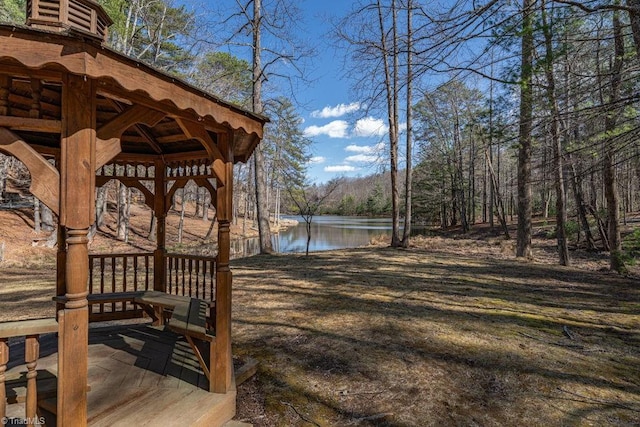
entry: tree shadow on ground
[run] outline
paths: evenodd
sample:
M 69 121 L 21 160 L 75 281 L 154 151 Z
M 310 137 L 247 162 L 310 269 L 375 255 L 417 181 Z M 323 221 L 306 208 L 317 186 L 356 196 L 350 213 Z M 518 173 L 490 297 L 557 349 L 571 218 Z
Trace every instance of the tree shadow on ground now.
M 640 298 L 634 281 L 607 274 L 486 259 L 464 259 L 415 251 L 405 252 L 382 249 L 351 251 L 348 257 L 317 253 L 309 257 L 260 256 L 234 262 L 235 317 L 238 345 L 242 351 L 260 357 L 266 389 L 333 422 L 366 425 L 447 425 L 465 423 L 514 425 L 527 419 L 534 424 L 568 424 L 619 419 L 621 425 L 631 425 L 640 414 L 640 323 Z M 362 392 L 337 394 L 342 387 L 357 388 L 366 385 L 380 391 L 380 400 Z M 572 400 L 564 390 L 575 390 L 578 397 Z M 429 416 L 427 424 L 416 424 L 417 418 Z M 573 339 L 562 334 L 569 330 Z

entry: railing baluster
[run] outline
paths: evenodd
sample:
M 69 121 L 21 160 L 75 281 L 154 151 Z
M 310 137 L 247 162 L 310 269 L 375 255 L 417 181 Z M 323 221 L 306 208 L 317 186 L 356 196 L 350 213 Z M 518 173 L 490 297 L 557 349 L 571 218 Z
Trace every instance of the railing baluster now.
M 137 291 L 138 289 L 138 256 L 133 255 L 135 256 L 133 257 L 134 279 L 134 284 L 133 282 L 134 291 Z
M 154 271 L 152 261 L 152 254 L 146 253 L 128 253 L 130 254 L 90 255 L 89 293 L 125 292 L 131 289 L 135 291 L 152 289 Z M 166 292 L 171 294 L 188 296 L 213 301 L 215 297 L 216 258 L 202 256 L 167 254 L 165 258 L 166 274 Z M 128 303 L 108 303 L 99 305 L 100 311 L 91 310 L 96 314 L 102 314 L 107 313 L 105 306 L 111 304 L 111 312 L 120 313 L 129 311 L 133 306 Z M 99 285 L 95 282 L 99 278 Z M 140 283 L 144 279 L 144 286 Z M 109 267 L 106 262 L 112 263 Z M 144 273 L 140 270 L 144 267 Z M 107 285 L 110 279 L 111 285 Z
M 203 260 L 202 266 L 203 266 L 202 272 L 203 280 L 202 284 L 203 290 L 203 294 L 202 298 L 206 300 L 207 280 L 207 268 L 208 260 Z
M 123 274 L 122 283 L 122 291 L 126 292 L 127 290 L 127 278 L 128 262 L 128 258 L 126 255 L 122 257 L 122 276 Z
M 112 288 L 111 292 L 116 292 L 116 259 L 115 257 L 111 257 L 111 261 L 112 279 Z M 116 306 L 115 302 L 110 305 L 112 306 L 111 310 L 112 314 L 116 309 L 115 304 Z
M 105 280 L 105 258 L 101 256 L 100 261 L 100 267 L 101 271 L 100 278 L 100 292 L 104 294 Z M 99 307 L 99 311 L 100 313 L 104 313 L 104 304 L 100 304 Z
M 93 281 L 94 275 L 94 258 L 90 257 L 89 258 L 89 292 L 90 294 L 94 293 L 93 284 L 94 286 L 94 279 Z
M 25 361 L 27 369 L 27 388 L 25 408 L 26 420 L 35 420 L 37 411 L 37 386 L 36 381 L 37 373 L 36 368 L 39 355 L 39 335 L 31 335 L 26 337 L 25 344 Z
M 185 263 L 185 258 L 181 258 L 182 277 L 182 294 L 183 296 L 186 294 L 185 291 Z
M 172 283 L 173 285 L 172 276 L 172 267 L 171 258 L 167 257 L 166 257 L 164 261 L 166 266 L 166 277 L 165 279 L 167 283 L 166 284 L 165 288 L 167 292 L 167 293 L 171 294 L 172 292 Z M 154 270 L 154 275 L 156 274 Z
M 193 261 L 192 259 L 188 259 L 188 269 L 189 275 L 188 273 L 189 285 L 189 297 L 192 297 L 192 283 L 193 269 L 192 267 Z
M 199 280 L 200 268 L 200 264 L 201 260 L 197 259 L 195 261 L 195 280 L 196 294 L 196 298 L 200 298 L 199 291 Z
M 178 258 L 174 258 L 175 265 L 174 269 L 175 273 L 175 294 L 178 295 L 179 293 L 179 260 Z
M 148 290 L 149 288 L 149 263 L 150 257 L 151 256 L 147 255 L 145 257 L 145 290 Z

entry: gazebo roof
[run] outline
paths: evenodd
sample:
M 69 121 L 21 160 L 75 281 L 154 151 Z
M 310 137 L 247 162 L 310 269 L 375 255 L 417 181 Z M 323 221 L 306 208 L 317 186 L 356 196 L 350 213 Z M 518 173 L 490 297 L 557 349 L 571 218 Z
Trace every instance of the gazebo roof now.
M 60 132 L 62 117 L 61 98 L 63 75 L 68 73 L 95 80 L 97 85 L 96 104 L 96 127 L 99 136 L 100 129 L 128 109 L 132 115 L 139 114 L 147 119 L 129 127 L 122 133 L 120 157 L 143 159 L 147 157 L 186 155 L 213 158 L 212 151 L 216 151 L 216 134 L 223 132 L 232 133 L 234 162 L 246 162 L 263 136 L 263 125 L 269 120 L 260 115 L 249 112 L 192 86 L 176 78 L 103 46 L 98 39 L 71 28 L 58 32 L 15 25 L 0 24 L 0 73 L 10 77 L 7 105 L 10 117 L 22 119 L 13 126 L 6 120 L 0 126 L 8 127 L 40 152 L 56 151 L 60 145 Z M 34 112 L 34 98 L 39 104 L 39 113 Z M 34 86 L 34 79 L 40 82 Z

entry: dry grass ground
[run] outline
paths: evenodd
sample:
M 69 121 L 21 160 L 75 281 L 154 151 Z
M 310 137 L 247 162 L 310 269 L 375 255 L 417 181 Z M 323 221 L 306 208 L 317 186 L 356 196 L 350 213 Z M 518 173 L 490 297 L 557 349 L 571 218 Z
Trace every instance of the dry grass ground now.
M 512 244 L 501 239 L 474 235 L 455 239 L 440 237 L 417 238 L 409 250 L 394 250 L 383 246 L 311 254 L 260 256 L 233 261 L 234 281 L 234 354 L 259 359 L 259 373 L 239 387 L 238 418 L 262 426 L 640 426 L 640 282 L 637 268 L 627 278 L 602 270 L 607 264 L 605 255 L 572 253 L 575 267 L 556 267 L 552 241 L 535 239 L 536 262 L 519 262 L 514 259 Z M 11 242 L 10 259 L 0 266 L 0 319 L 41 317 L 54 314 L 51 299 L 55 276 L 52 250 L 16 244 L 21 239 L 31 240 L 28 216 L 9 219 L 0 212 L 0 240 Z M 93 244 L 111 248 L 106 235 Z
M 500 259 L 478 253 L 470 256 L 446 252 L 438 239 L 424 239 L 416 249 L 365 248 L 300 256 L 259 256 L 234 262 L 234 350 L 261 360 L 256 378 L 241 389 L 240 416 L 257 426 L 358 425 L 411 426 L 463 426 L 640 425 L 640 285 L 637 280 L 601 272 Z

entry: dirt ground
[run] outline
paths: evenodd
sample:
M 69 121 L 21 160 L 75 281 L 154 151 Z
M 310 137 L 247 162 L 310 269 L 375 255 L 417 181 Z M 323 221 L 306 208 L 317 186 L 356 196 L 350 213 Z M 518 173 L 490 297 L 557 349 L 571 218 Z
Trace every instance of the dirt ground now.
M 258 373 L 238 388 L 238 419 L 259 426 L 602 426 L 640 426 L 640 276 L 636 266 L 626 278 L 607 271 L 606 254 L 572 252 L 573 267 L 556 266 L 552 240 L 535 238 L 533 262 L 516 261 L 512 242 L 480 233 L 464 237 L 433 236 L 416 238 L 408 250 L 387 249 L 384 242 L 365 248 L 300 255 L 257 256 L 232 261 L 234 280 L 234 354 L 259 360 Z M 10 220 L 0 211 L 0 241 L 10 241 L 0 268 L 1 318 L 50 316 L 51 250 L 27 245 L 18 250 L 16 240 L 33 237 L 25 226 L 3 227 Z

